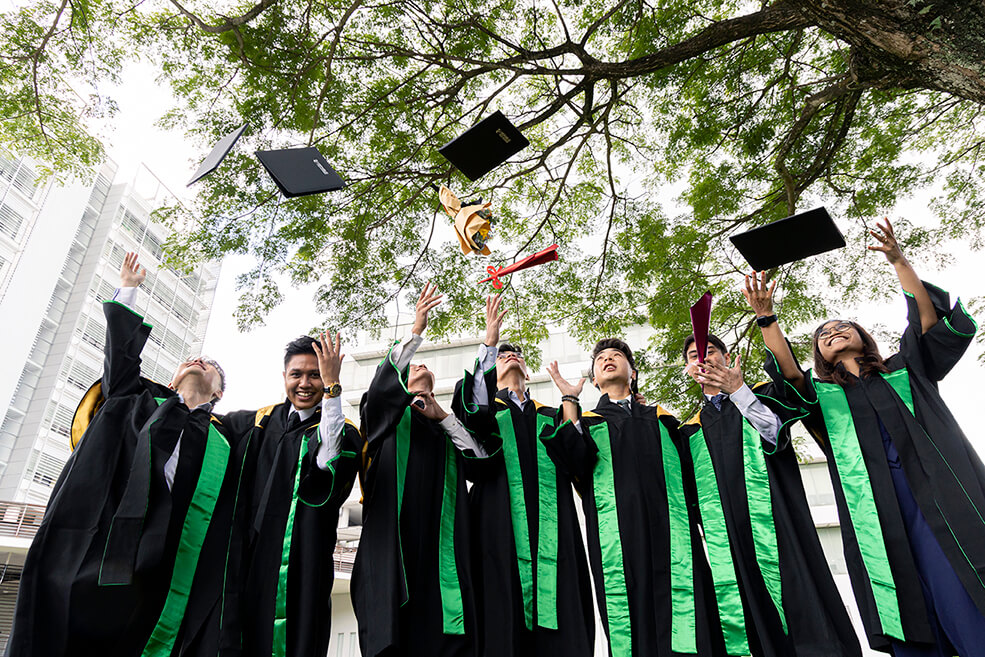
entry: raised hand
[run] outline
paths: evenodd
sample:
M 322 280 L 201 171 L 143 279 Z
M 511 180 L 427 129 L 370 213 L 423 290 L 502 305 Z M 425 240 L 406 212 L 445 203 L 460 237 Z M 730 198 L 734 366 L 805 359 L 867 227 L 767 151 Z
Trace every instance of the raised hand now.
M 428 313 L 435 307 L 440 304 L 443 295 L 437 294 L 437 285 L 432 286 L 429 280 L 422 290 L 416 303 L 415 320 L 412 331 L 416 335 L 422 335 L 427 326 L 428 318 Z
M 560 375 L 557 361 L 553 361 L 547 368 L 549 374 L 562 395 L 570 395 L 575 397 L 579 397 L 586 380 L 583 376 L 577 384 L 573 384 L 569 382 Z
M 890 263 L 894 265 L 905 261 L 905 258 L 895 237 L 893 228 L 887 216 L 884 220 L 885 224 L 876 222 L 879 231 L 869 229 L 869 233 L 879 241 L 879 244 L 866 246 L 870 250 L 883 252 Z
M 745 276 L 745 287 L 741 290 L 744 296 L 750 306 L 759 317 L 767 317 L 773 314 L 773 295 L 776 285 L 775 279 L 767 285 L 767 278 L 765 272 L 754 272 Z
M 500 330 L 504 318 L 508 310 L 499 311 L 502 295 L 496 295 L 491 295 L 486 298 L 486 307 L 485 311 L 486 321 L 486 336 L 484 342 L 487 346 L 494 347 L 499 341 Z
M 744 383 L 740 365 L 740 355 L 736 355 L 735 361 L 732 367 L 708 361 L 701 363 L 692 363 L 690 367 L 695 367 L 698 373 L 697 380 L 703 387 L 707 385 L 717 388 L 728 395 L 741 388 Z
M 120 287 L 137 287 L 146 280 L 147 270 L 141 267 L 138 261 L 138 254 L 135 252 L 128 252 L 125 257 L 120 270 Z
M 323 385 L 328 385 L 340 381 L 341 364 L 344 357 L 340 349 L 341 345 L 340 332 L 335 335 L 334 343 L 330 333 L 322 332 L 318 337 L 317 341 L 312 344 L 318 360 L 320 375 Z
M 447 417 L 448 413 L 443 410 L 437 402 L 432 392 L 418 394 L 411 405 L 414 409 L 429 419 L 441 421 Z

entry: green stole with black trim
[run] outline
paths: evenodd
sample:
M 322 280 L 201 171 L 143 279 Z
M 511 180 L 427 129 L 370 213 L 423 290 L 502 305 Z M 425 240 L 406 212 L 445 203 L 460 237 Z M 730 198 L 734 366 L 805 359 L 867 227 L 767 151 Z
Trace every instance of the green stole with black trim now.
M 588 430 L 598 449 L 598 457 L 593 474 L 593 490 L 597 514 L 603 585 L 611 651 L 614 656 L 632 655 L 632 633 L 628 594 L 620 535 L 611 443 L 607 421 L 589 425 Z M 680 460 L 675 446 L 665 426 L 658 421 L 667 500 L 670 544 L 669 565 L 671 584 L 671 641 L 674 652 L 696 653 L 696 620 L 694 604 L 694 581 L 691 545 L 691 534 Z M 585 413 L 583 417 L 596 414 Z
M 442 610 L 443 634 L 464 635 L 464 608 L 455 552 L 455 527 L 457 499 L 458 465 L 454 447 L 446 436 L 444 440 L 445 452 L 442 502 L 440 514 L 438 557 L 439 564 L 439 586 Z M 396 435 L 397 534 L 404 590 L 407 591 L 406 571 L 403 559 L 402 540 L 400 534 L 400 519 L 408 457 L 410 450 L 412 417 L 411 410 L 407 405 L 397 426 Z
M 231 447 L 214 425 L 210 423 L 200 474 L 184 519 L 168 594 L 160 616 L 142 653 L 142 657 L 170 657 L 184 617 L 199 557 L 224 478 Z M 165 400 L 157 399 L 159 404 Z
M 723 511 L 720 488 L 703 429 L 699 428 L 689 439 L 705 542 L 707 548 L 723 634 L 728 655 L 749 655 L 748 637 L 727 525 Z M 782 601 L 782 589 L 775 524 L 773 515 L 770 484 L 759 433 L 749 422 L 742 420 L 742 445 L 744 480 L 756 562 L 767 590 L 777 610 L 784 632 L 788 632 Z
M 557 609 L 557 549 L 558 545 L 557 476 L 555 467 L 538 437 L 544 427 L 553 423 L 553 419 L 536 411 L 536 435 L 532 438 L 536 444 L 538 492 L 538 547 L 536 557 L 532 553 L 522 473 L 511 410 L 508 406 L 495 414 L 499 429 L 508 483 L 510 509 L 523 602 L 525 623 L 528 630 L 532 630 L 536 619 L 536 626 L 558 630 Z M 537 608 L 535 617 L 533 606 L 533 583 L 535 571 L 537 584 Z M 532 399 L 527 401 L 536 405 Z

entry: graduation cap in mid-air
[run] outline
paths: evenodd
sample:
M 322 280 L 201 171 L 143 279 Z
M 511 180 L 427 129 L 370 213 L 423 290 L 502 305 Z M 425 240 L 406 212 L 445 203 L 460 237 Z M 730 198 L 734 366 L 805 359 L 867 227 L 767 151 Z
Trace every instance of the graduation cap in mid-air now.
M 285 196 L 289 198 L 338 190 L 345 187 L 345 183 L 316 147 L 312 147 L 271 150 L 266 151 L 258 150 L 255 154 Z
M 712 302 L 712 295 L 710 291 L 706 291 L 695 304 L 690 307 L 690 314 L 693 334 L 695 339 L 694 343 L 697 351 L 698 361 L 702 363 L 705 362 L 710 326 L 710 321 Z
M 215 145 L 211 151 L 201 163 L 191 179 L 186 186 L 190 186 L 215 171 L 249 125 L 244 123 L 243 125 L 228 133 Z
M 730 237 L 733 243 L 754 270 L 761 271 L 800 260 L 846 246 L 844 238 L 825 208 L 818 207 Z
M 439 152 L 470 180 L 474 182 L 529 145 L 529 141 L 520 132 L 500 111 L 496 111 L 459 136 L 439 148 Z
M 500 276 L 504 276 L 515 272 L 560 259 L 557 253 L 558 245 L 554 244 L 549 247 L 528 256 L 506 267 L 498 267 L 491 266 L 487 267 L 487 272 L 491 275 L 479 281 L 480 284 L 485 282 L 492 281 L 494 288 L 499 289 L 503 287 L 503 283 L 499 279 Z

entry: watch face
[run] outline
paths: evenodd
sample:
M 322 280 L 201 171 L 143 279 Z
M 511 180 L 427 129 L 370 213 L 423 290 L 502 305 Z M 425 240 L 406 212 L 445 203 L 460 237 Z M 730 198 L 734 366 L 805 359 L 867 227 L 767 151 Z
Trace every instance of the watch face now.
M 330 397 L 336 397 L 340 395 L 342 391 L 342 387 L 339 383 L 335 383 L 330 386 L 326 387 L 324 391 Z

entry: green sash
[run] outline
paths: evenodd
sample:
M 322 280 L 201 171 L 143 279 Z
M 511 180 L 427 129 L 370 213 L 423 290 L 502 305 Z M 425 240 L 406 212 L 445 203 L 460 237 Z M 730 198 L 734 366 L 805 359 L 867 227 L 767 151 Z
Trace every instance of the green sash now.
M 557 629 L 557 555 L 558 533 L 557 500 L 557 480 L 556 471 L 542 442 L 535 438 L 537 454 L 538 501 L 538 547 L 536 559 L 537 601 L 536 625 L 550 629 Z M 508 484 L 511 517 L 523 600 L 525 622 L 528 629 L 533 629 L 533 599 L 534 559 L 531 546 L 523 483 L 515 432 L 510 408 L 498 411 L 496 417 L 503 446 L 503 452 Z M 552 423 L 551 417 L 537 413 L 537 437 L 544 427 Z
M 184 519 L 168 594 L 161 614 L 142 653 L 142 657 L 170 657 L 183 620 L 199 557 L 223 481 L 230 452 L 230 446 L 214 425 L 210 424 L 200 474 L 186 515 Z
M 870 479 L 865 464 L 846 394 L 840 385 L 813 380 L 824 419 L 830 445 L 851 521 L 858 542 L 863 563 L 868 575 L 883 635 L 905 641 L 896 586 L 892 573 Z
M 699 430 L 689 438 L 705 542 L 708 554 L 726 649 L 729 655 L 750 655 L 743 611 L 727 528 L 712 460 L 704 437 L 703 430 Z

